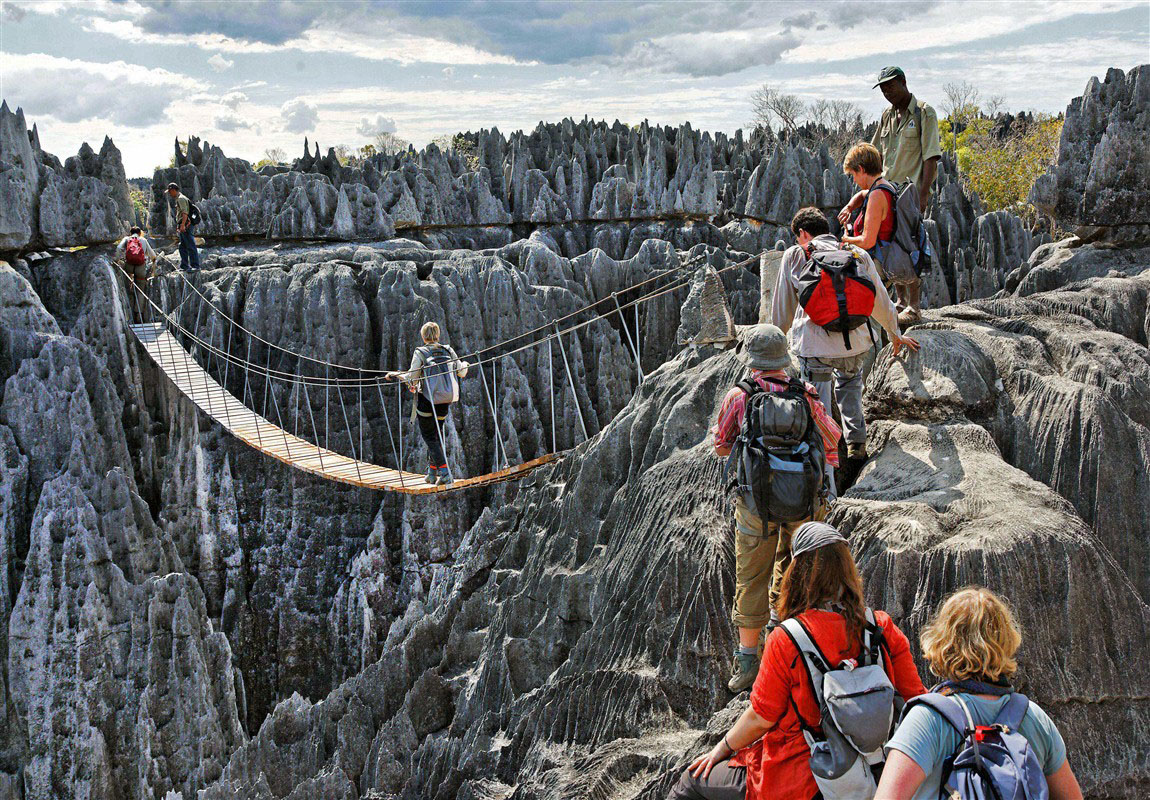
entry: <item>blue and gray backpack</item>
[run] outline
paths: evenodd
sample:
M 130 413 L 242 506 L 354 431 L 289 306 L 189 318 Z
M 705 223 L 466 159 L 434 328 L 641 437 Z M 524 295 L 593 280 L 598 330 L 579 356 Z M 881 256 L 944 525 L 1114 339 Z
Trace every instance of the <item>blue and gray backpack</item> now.
M 949 696 L 933 692 L 916 697 L 908 702 L 903 712 L 903 718 L 914 705 L 926 705 L 942 716 L 963 737 L 956 751 L 944 764 L 939 800 L 1047 800 L 1049 796 L 1047 784 L 1042 768 L 1028 740 L 1018 730 L 1027 712 L 1029 699 L 1023 694 L 1013 692 L 991 726 L 975 725 L 968 707 L 957 694 Z

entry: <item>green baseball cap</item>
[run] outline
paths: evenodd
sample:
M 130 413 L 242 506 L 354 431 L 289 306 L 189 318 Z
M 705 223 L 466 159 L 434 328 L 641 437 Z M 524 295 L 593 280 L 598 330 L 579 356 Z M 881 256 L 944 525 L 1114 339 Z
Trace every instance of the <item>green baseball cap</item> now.
M 900 77 L 905 79 L 905 75 L 902 69 L 896 66 L 886 66 L 879 72 L 876 83 L 872 88 L 876 88 L 882 84 L 896 78 Z

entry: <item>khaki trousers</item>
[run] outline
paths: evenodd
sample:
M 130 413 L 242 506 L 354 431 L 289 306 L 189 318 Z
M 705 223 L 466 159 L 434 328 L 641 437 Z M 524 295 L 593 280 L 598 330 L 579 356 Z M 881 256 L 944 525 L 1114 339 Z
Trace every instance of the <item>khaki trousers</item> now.
M 792 535 L 806 520 L 789 523 L 768 523 L 764 532 L 762 519 L 749 510 L 741 497 L 737 497 L 735 508 L 735 541 L 736 587 L 731 618 L 735 626 L 742 628 L 759 628 L 767 624 L 778 599 L 783 575 L 791 561 L 790 549 Z M 814 519 L 822 519 L 825 514 L 821 506 L 816 512 Z

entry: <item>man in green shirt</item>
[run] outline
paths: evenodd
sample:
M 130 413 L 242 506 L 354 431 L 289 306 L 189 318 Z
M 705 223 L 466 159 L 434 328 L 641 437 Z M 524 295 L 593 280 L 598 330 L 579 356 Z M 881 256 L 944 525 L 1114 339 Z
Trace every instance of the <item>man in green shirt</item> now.
M 883 113 L 870 143 L 881 153 L 884 167 L 883 177 L 894 183 L 914 182 L 917 186 L 921 210 L 925 213 L 942 153 L 940 145 L 937 114 L 931 106 L 918 100 L 907 89 L 905 74 L 900 67 L 890 66 L 880 70 L 875 87 L 880 89 L 890 105 Z M 904 326 L 918 321 L 921 317 L 921 277 L 909 284 L 895 284 L 900 306 L 899 323 Z M 852 199 L 845 211 L 853 211 L 862 201 L 861 193 Z
M 200 261 L 193 231 L 194 223 L 190 215 L 191 205 L 190 201 L 180 190 L 179 185 L 173 182 L 167 185 L 167 194 L 176 201 L 177 230 L 179 238 L 179 251 L 181 260 L 180 269 L 186 271 L 198 271 L 200 267 Z

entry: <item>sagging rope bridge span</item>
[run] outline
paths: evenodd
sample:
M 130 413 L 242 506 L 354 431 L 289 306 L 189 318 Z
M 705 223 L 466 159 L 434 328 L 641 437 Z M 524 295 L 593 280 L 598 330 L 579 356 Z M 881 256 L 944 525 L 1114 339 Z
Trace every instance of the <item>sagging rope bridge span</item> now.
M 481 475 L 457 479 L 450 485 L 428 484 L 424 475 L 404 470 L 406 449 L 403 423 L 405 382 L 388 379 L 388 371 L 333 363 L 280 347 L 243 326 L 212 301 L 187 273 L 177 270 L 180 299 L 172 291 L 158 301 L 135 285 L 125 272 L 137 318 L 150 317 L 151 321 L 127 325 L 144 350 L 182 394 L 229 433 L 263 454 L 318 477 L 366 488 L 412 494 L 442 493 L 517 479 L 560 456 L 556 428 L 556 389 L 570 398 L 583 440 L 589 437 L 565 344 L 578 330 L 617 315 L 640 382 L 643 378 L 638 318 L 640 305 L 688 286 L 705 254 L 661 271 L 636 284 L 513 337 L 459 357 L 479 372 L 485 401 L 484 410 L 495 419 L 494 470 Z M 499 423 L 497 370 L 503 360 L 532 348 L 547 348 L 551 451 L 521 463 L 511 464 Z M 706 342 L 733 336 L 733 322 L 718 274 L 748 266 L 756 257 L 707 272 L 703 303 L 711 306 Z M 395 466 L 367 462 L 363 431 L 370 426 L 365 416 L 365 394 L 369 403 L 378 400 Z M 331 429 L 341 425 L 349 453 L 339 452 L 331 443 Z M 291 373 L 271 366 L 273 351 L 297 367 Z M 252 360 L 253 347 L 265 354 L 264 363 Z M 634 337 L 625 322 L 628 311 L 634 316 Z M 353 413 L 349 415 L 345 395 L 353 399 Z M 437 419 L 437 434 L 445 445 L 444 432 Z M 191 316 L 190 326 L 180 319 Z

